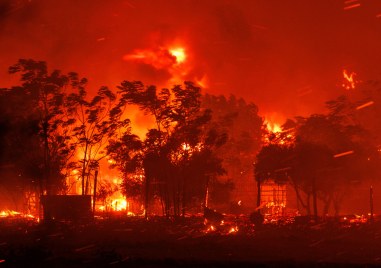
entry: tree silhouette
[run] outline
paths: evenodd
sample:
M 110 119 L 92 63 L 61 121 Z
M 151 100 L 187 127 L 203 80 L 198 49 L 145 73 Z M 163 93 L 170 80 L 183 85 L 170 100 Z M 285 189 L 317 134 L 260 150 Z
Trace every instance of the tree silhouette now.
M 253 176 L 253 164 L 255 157 L 262 145 L 262 140 L 264 133 L 263 124 L 263 120 L 258 114 L 258 108 L 255 104 L 246 102 L 242 99 L 239 99 L 234 96 L 227 98 L 224 96 L 217 96 L 205 94 L 202 99 L 202 107 L 212 110 L 212 119 L 208 126 L 211 131 L 217 131 L 225 134 L 223 145 L 218 147 L 216 152 L 223 160 L 222 165 L 226 172 L 222 180 L 231 182 L 240 186 L 234 188 L 241 199 L 244 198 L 247 191 L 252 186 Z M 224 199 L 225 203 L 231 201 L 228 199 Z
M 92 172 L 99 167 L 99 161 L 107 155 L 106 148 L 109 141 L 115 139 L 119 130 L 129 128 L 130 120 L 121 118 L 123 111 L 120 107 L 116 96 L 108 87 L 101 87 L 93 98 L 87 100 L 85 85 L 85 81 L 77 87 L 77 91 L 68 96 L 70 111 L 76 121 L 75 127 L 73 129 L 72 136 L 76 141 L 77 146 L 81 155 L 79 156 L 80 160 L 82 195 L 90 194 L 90 181 Z
M 32 122 L 36 122 L 35 126 L 40 138 L 42 153 L 42 177 L 39 178 L 40 192 L 48 194 L 57 192 L 64 185 L 64 171 L 67 166 L 75 148 L 70 142 L 69 130 L 74 122 L 70 117 L 66 104 L 67 90 L 71 90 L 78 79 L 76 73 L 62 74 L 57 70 L 49 73 L 45 62 L 22 59 L 8 69 L 11 74 L 20 74 L 21 86 L 14 87 L 6 90 L 6 94 L 11 94 L 17 101 L 18 110 L 15 115 L 29 114 L 33 118 Z M 34 155 L 34 160 L 39 156 Z
M 212 117 L 210 111 L 200 107 L 201 89 L 190 82 L 185 82 L 183 86 L 177 85 L 172 88 L 159 90 L 154 86 L 145 87 L 141 82 L 133 82 L 125 81 L 118 87 L 121 94 L 121 106 L 128 104 L 134 104 L 147 114 L 153 117 L 156 123 L 156 127 L 148 130 L 144 143 L 142 162 L 144 167 L 145 187 L 145 199 L 146 213 L 151 196 L 159 195 L 163 205 L 163 211 L 168 217 L 173 212 L 174 216 L 184 215 L 189 204 L 192 199 L 205 195 L 207 181 L 210 177 L 222 172 L 219 162 L 211 149 L 217 144 L 218 135 L 208 132 L 205 127 Z

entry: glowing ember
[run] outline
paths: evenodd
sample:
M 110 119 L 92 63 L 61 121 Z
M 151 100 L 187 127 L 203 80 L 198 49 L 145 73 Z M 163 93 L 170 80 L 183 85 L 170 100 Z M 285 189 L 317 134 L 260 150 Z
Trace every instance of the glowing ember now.
M 346 90 L 355 89 L 355 85 L 358 83 L 355 80 L 356 73 L 352 72 L 349 74 L 344 68 L 343 73 L 344 81 L 342 85 L 342 87 L 346 89 Z
M 189 144 L 185 143 L 183 143 L 182 146 L 182 150 L 187 151 L 191 149 Z
M 206 232 L 212 232 L 216 231 L 216 228 L 212 225 L 211 225 L 207 228 Z
M 239 228 L 238 230 L 238 226 L 234 226 L 236 227 L 231 227 L 228 233 L 229 233 L 229 234 L 238 232 Z

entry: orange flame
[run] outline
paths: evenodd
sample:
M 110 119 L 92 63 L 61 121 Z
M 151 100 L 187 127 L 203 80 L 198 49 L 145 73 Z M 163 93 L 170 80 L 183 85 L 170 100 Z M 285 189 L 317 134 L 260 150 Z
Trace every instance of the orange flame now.
M 264 124 L 265 124 L 268 131 L 272 133 L 277 133 L 282 132 L 281 125 L 277 123 L 273 122 L 268 122 L 270 121 L 265 120 Z
M 27 214 L 12 210 L 4 210 L 0 211 L 0 218 L 8 218 L 17 217 L 29 219 L 33 219 L 37 220 L 39 219 L 30 214 Z

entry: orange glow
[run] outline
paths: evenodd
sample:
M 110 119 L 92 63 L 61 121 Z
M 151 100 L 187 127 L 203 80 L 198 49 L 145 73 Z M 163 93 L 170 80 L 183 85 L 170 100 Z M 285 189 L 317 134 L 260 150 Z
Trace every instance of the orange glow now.
M 186 48 L 184 46 L 174 45 L 172 44 L 167 46 L 158 48 L 138 49 L 134 50 L 132 53 L 124 55 L 123 59 L 127 61 L 133 61 L 138 63 L 142 63 L 153 66 L 156 69 L 161 70 L 165 70 L 171 75 L 167 82 L 165 86 L 171 86 L 177 84 L 182 84 L 184 80 L 188 79 L 193 80 L 200 86 L 205 87 L 206 83 L 205 76 L 199 81 L 195 78 L 189 78 L 187 77 L 190 71 L 191 67 L 188 61 L 188 56 L 186 52 Z
M 124 55 L 123 59 L 127 61 L 135 61 L 144 63 L 152 66 L 158 69 L 167 69 L 169 70 L 175 66 L 175 65 L 184 63 L 187 57 L 186 54 L 185 49 L 181 47 L 177 47 L 176 48 L 172 48 L 142 49 L 136 49 L 133 53 Z
M 238 232 L 239 228 L 238 230 L 238 226 L 234 226 L 236 227 L 232 227 L 230 228 L 228 234 L 229 232 L 229 234 Z
M 183 143 L 182 146 L 182 150 L 187 151 L 191 149 L 189 144 L 185 143 Z
M 157 69 L 166 69 L 172 67 L 176 62 L 177 61 L 176 56 L 172 55 L 167 49 L 158 48 L 160 49 L 153 50 L 147 49 L 143 50 L 139 49 L 134 51 L 132 54 L 128 54 L 124 56 L 123 57 L 124 60 L 129 61 L 136 61 L 144 63 L 152 66 L 156 68 Z
M 208 80 L 206 75 L 205 75 L 200 79 L 195 79 L 195 83 L 202 88 L 207 88 L 208 86 Z
M 33 219 L 37 220 L 39 219 L 30 214 L 27 214 L 12 210 L 4 210 L 0 211 L 0 218 L 7 218 L 18 217 L 22 218 Z
M 216 228 L 212 225 L 211 225 L 207 228 L 206 232 L 209 233 L 207 232 L 212 232 L 216 231 Z
M 172 49 L 169 49 L 170 54 L 176 58 L 176 61 L 178 64 L 182 63 L 186 60 L 186 56 L 184 48 L 176 48 Z
M 268 132 L 273 133 L 278 133 L 282 132 L 282 131 L 281 127 L 283 123 L 280 122 L 284 122 L 286 118 L 282 115 L 278 113 L 274 112 L 270 112 L 272 113 L 266 113 L 263 117 L 264 126 L 265 126 Z
M 278 123 L 272 122 L 274 121 L 269 121 L 266 119 L 265 118 L 264 124 L 265 124 L 268 131 L 272 133 L 277 133 L 282 132 L 281 125 Z
M 113 199 L 111 203 L 112 210 L 117 211 L 122 211 L 127 210 L 128 203 L 125 199 L 119 198 L 115 199 Z

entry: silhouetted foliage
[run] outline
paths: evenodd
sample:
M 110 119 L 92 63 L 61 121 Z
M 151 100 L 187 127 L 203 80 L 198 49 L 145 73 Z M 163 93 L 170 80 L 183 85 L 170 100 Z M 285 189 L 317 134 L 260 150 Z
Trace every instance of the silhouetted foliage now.
M 222 164 L 227 173 L 222 180 L 229 181 L 234 184 L 239 183 L 242 187 L 236 189 L 237 193 L 241 199 L 246 197 L 244 195 L 246 192 L 247 188 L 253 186 L 248 182 L 252 182 L 253 174 L 253 163 L 256 155 L 262 145 L 262 137 L 264 133 L 262 128 L 263 120 L 258 114 L 258 109 L 256 105 L 252 103 L 247 103 L 242 99 L 237 99 L 234 95 L 227 98 L 224 96 L 217 96 L 205 94 L 202 99 L 202 107 L 212 110 L 212 120 L 207 126 L 210 130 L 212 137 L 216 133 L 222 133 L 225 135 L 219 137 L 222 146 L 219 146 L 216 151 L 223 160 Z M 229 199 L 225 201 L 229 204 Z
M 22 158 L 30 156 L 29 161 L 25 159 L 25 163 L 34 163 L 32 168 L 26 169 L 34 173 L 33 177 L 39 181 L 40 193 L 48 193 L 56 192 L 62 189 L 64 185 L 64 177 L 65 169 L 69 163 L 70 159 L 74 152 L 75 146 L 70 143 L 70 139 L 68 131 L 74 122 L 69 116 L 69 112 L 66 105 L 67 89 L 72 88 L 78 79 L 76 74 L 72 73 L 66 74 L 62 74 L 57 70 L 49 73 L 45 62 L 39 61 L 21 59 L 19 62 L 9 68 L 10 74 L 20 74 L 21 86 L 17 86 L 9 89 L 2 89 L 2 96 L 7 99 L 8 104 L 5 104 L 10 121 L 14 122 L 15 129 L 24 126 L 30 130 L 22 129 L 17 129 L 14 137 L 19 138 L 20 144 L 28 143 L 29 148 L 22 149 L 23 146 L 14 144 L 16 152 L 18 149 L 25 150 Z M 29 138 L 23 136 L 25 131 L 30 134 Z M 39 139 L 33 139 L 34 135 L 38 135 Z M 28 164 L 22 166 L 28 168 Z M 36 171 L 38 167 L 41 171 Z M 33 145 L 29 142 L 35 142 Z
M 128 104 L 135 104 L 143 111 L 154 118 L 156 124 L 156 128 L 148 130 L 144 143 L 142 160 L 145 178 L 145 202 L 146 206 L 155 194 L 161 198 L 163 206 L 163 212 L 168 215 L 184 215 L 192 200 L 204 197 L 208 181 L 214 176 L 223 172 L 219 161 L 213 152 L 212 148 L 218 145 L 219 134 L 206 131 L 205 127 L 211 118 L 210 110 L 200 109 L 201 89 L 190 82 L 185 82 L 184 86 L 176 85 L 171 90 L 165 89 L 157 90 L 155 86 L 146 87 L 140 82 L 133 82 L 125 81 L 118 87 L 121 94 L 121 106 Z

